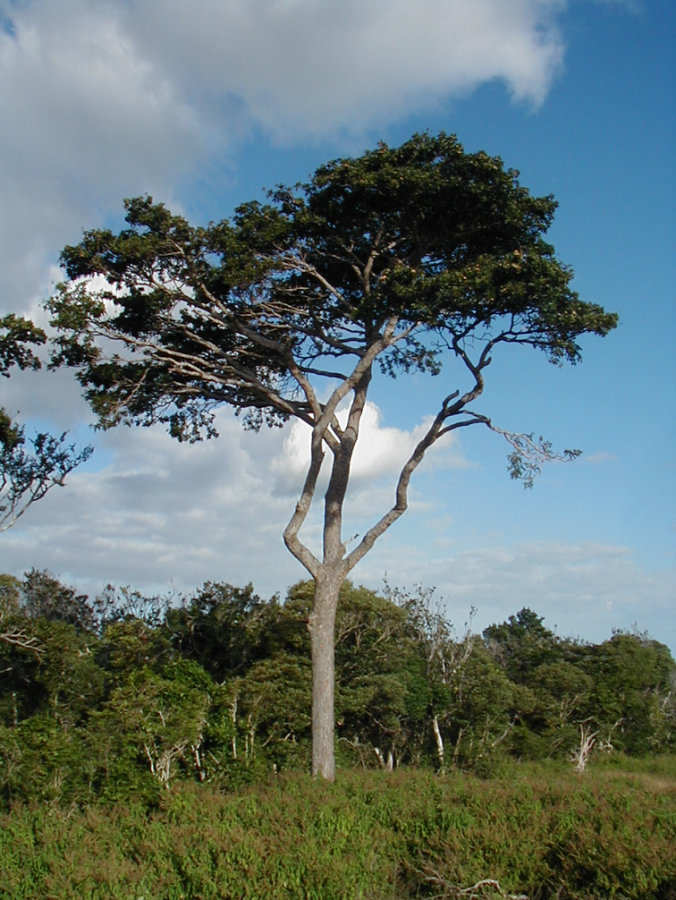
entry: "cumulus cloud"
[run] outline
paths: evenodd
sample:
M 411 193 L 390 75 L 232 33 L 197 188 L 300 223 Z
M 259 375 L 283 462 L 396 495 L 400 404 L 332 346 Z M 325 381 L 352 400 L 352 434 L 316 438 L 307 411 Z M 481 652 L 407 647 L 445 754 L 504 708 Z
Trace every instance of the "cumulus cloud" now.
M 209 578 L 241 583 L 257 577 L 267 586 L 277 582 L 276 565 L 284 565 L 280 583 L 302 576 L 300 569 L 284 557 L 281 532 L 292 511 L 292 500 L 273 497 L 269 488 L 269 460 L 281 447 L 283 437 L 277 430 L 254 435 L 242 431 L 232 415 L 224 412 L 218 421 L 221 438 L 196 445 L 181 445 L 171 440 L 161 428 L 118 430 L 105 434 L 91 463 L 72 474 L 65 489 L 55 489 L 29 511 L 18 525 L 6 533 L 0 546 L 0 570 L 19 572 L 34 565 L 97 587 L 109 580 L 155 590 L 173 581 L 178 587 L 192 587 Z
M 562 42 L 555 24 L 555 14 L 564 5 L 558 0 L 419 0 L 286 0 L 201 0 L 188 6 L 178 0 L 147 0 L 130 4 L 129 27 L 138 43 L 162 67 L 170 63 L 193 96 L 230 98 L 230 111 L 239 110 L 262 128 L 283 139 L 345 131 L 353 132 L 389 121 L 421 105 L 428 107 L 440 98 L 469 90 L 485 80 L 504 79 L 515 98 L 541 103 L 562 60 Z
M 49 288 L 50 268 L 62 244 L 78 237 L 82 224 L 90 224 L 110 208 L 119 209 L 121 198 L 130 193 L 156 189 L 169 194 L 176 171 L 192 162 L 198 149 L 196 111 L 180 99 L 176 85 L 136 49 L 125 30 L 118 10 L 84 0 L 63 0 L 7 6 L 5 16 L 12 26 L 0 31 L 0 205 L 0 294 L 3 306 L 26 309 L 33 296 Z
M 617 457 L 615 454 L 602 450 L 594 453 L 583 456 L 583 462 L 589 465 L 598 465 L 610 462 L 617 462 Z
M 375 403 L 368 401 L 363 412 L 360 428 L 360 435 L 355 449 L 350 472 L 351 492 L 359 492 L 367 485 L 370 492 L 374 482 L 385 477 L 396 477 L 431 424 L 431 418 L 427 418 L 411 431 L 382 425 L 382 412 Z M 291 427 L 285 440 L 283 451 L 272 463 L 272 470 L 276 475 L 275 492 L 279 494 L 296 494 L 300 491 L 309 465 L 311 429 L 304 423 L 296 420 Z M 435 444 L 426 455 L 421 467 L 423 471 L 432 467 L 461 467 L 469 465 L 457 450 L 457 441 L 453 435 L 448 435 Z M 344 427 L 347 420 L 347 408 L 338 411 L 338 421 Z M 320 489 L 327 483 L 329 468 L 325 463 Z
M 162 429 L 119 429 L 103 435 L 91 464 L 71 475 L 66 490 L 55 489 L 28 513 L 0 542 L 0 566 L 16 572 L 35 564 L 101 583 L 113 579 L 141 584 L 160 584 L 168 579 L 189 586 L 211 577 L 235 581 L 257 577 L 267 586 L 281 586 L 305 574 L 283 546 L 281 537 L 301 488 L 308 457 L 296 425 L 255 434 L 244 432 L 232 413 L 225 410 L 216 417 L 220 438 L 195 445 L 176 444 Z M 417 442 L 420 428 L 410 432 L 381 426 L 378 407 L 369 405 L 355 460 L 355 485 L 346 511 L 352 523 L 372 522 L 392 505 L 394 482 L 380 483 L 380 477 L 393 474 Z M 441 445 L 430 465 L 463 464 L 456 447 L 449 441 Z M 301 534 L 317 550 L 320 537 L 320 509 L 315 510 Z M 322 488 L 320 484 L 316 505 L 321 506 Z
M 299 463 L 288 431 L 244 432 L 231 413 L 223 412 L 217 420 L 221 438 L 193 446 L 176 444 L 160 429 L 120 429 L 105 435 L 97 456 L 82 470 L 73 472 L 65 489 L 55 489 L 30 511 L 0 542 L 0 570 L 20 574 L 33 566 L 43 567 L 93 593 L 110 581 L 147 591 L 191 590 L 206 580 L 221 580 L 240 585 L 252 581 L 259 592 L 269 595 L 307 575 L 283 546 L 282 533 L 296 502 L 290 491 L 276 490 L 281 471 L 294 472 Z M 428 506 L 435 500 L 425 494 L 424 478 L 414 488 L 414 502 L 404 518 L 389 531 L 353 572 L 354 581 L 378 589 L 386 573 L 390 585 L 434 587 L 449 618 L 460 628 L 472 606 L 478 610 L 473 626 L 479 631 L 529 605 L 560 633 L 597 641 L 609 638 L 613 627 L 646 629 L 676 650 L 676 628 L 673 622 L 675 569 L 644 570 L 630 548 L 590 542 L 534 541 L 512 544 L 499 534 L 480 533 L 463 539 L 463 525 L 448 516 L 430 523 Z M 368 449 L 364 451 L 358 470 L 364 479 L 363 506 L 352 504 L 352 522 L 369 522 L 392 501 L 392 487 L 385 478 L 366 491 L 366 472 L 393 474 L 390 429 L 379 430 L 375 415 Z M 315 514 L 302 536 L 318 551 L 320 518 Z M 432 533 L 434 525 L 454 539 L 446 544 Z M 401 431 L 398 438 L 404 443 L 413 441 L 412 434 Z M 456 550 L 461 538 L 466 549 Z
M 111 211 L 119 212 L 121 197 L 148 191 L 170 201 L 175 184 L 207 161 L 217 159 L 254 127 L 278 140 L 299 141 L 314 137 L 361 134 L 489 80 L 502 79 L 515 98 L 540 104 L 562 60 L 562 42 L 555 20 L 565 0 L 387 0 L 196 0 L 189 5 L 177 0 L 136 0 L 115 4 L 102 0 L 0 0 L 0 299 L 4 307 L 27 309 L 31 298 L 48 290 L 49 266 L 64 243 L 78 238 L 81 225 L 96 225 Z

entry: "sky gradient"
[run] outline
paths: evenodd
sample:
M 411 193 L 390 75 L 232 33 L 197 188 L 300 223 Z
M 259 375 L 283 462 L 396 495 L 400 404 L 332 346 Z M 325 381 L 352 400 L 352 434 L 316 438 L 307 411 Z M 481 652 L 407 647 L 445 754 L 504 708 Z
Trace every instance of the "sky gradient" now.
M 474 606 L 478 629 L 529 606 L 562 634 L 603 641 L 614 627 L 646 630 L 676 651 L 676 300 L 676 8 L 666 0 L 359 0 L 161 0 L 131 0 L 115 4 L 90 0 L 0 0 L 0 308 L 46 320 L 40 305 L 58 278 L 59 249 L 78 240 L 83 228 L 121 224 L 122 198 L 148 192 L 198 223 L 227 217 L 240 201 L 263 198 L 262 188 L 304 180 L 322 161 L 360 153 L 381 139 L 395 146 L 419 130 L 455 132 L 468 151 L 485 150 L 521 172 L 521 180 L 534 194 L 554 194 L 560 205 L 550 235 L 560 259 L 572 266 L 580 296 L 619 313 L 621 326 L 606 338 L 584 340 L 582 364 L 556 369 L 534 350 L 507 347 L 490 368 L 481 409 L 505 429 L 541 433 L 557 447 L 580 447 L 584 454 L 576 463 L 549 465 L 530 492 L 509 480 L 505 444 L 477 429 L 436 449 L 412 481 L 411 508 L 352 573 L 355 581 L 377 589 L 386 575 L 391 584 L 436 586 L 436 594 L 459 629 Z M 91 433 L 91 418 L 71 372 L 18 374 L 2 385 L 1 404 L 33 428 L 68 429 L 73 439 L 97 447 L 92 460 L 0 537 L 0 570 L 19 574 L 35 565 L 93 592 L 109 581 L 148 591 L 189 591 L 208 579 L 253 584 L 264 595 L 284 590 L 305 573 L 284 547 L 280 535 L 295 505 L 307 448 L 298 427 L 252 435 L 243 432 L 228 410 L 219 415 L 220 439 L 197 446 L 178 446 L 160 429 Z M 362 530 L 391 503 L 398 462 L 425 418 L 456 385 L 452 366 L 435 380 L 421 376 L 375 381 L 348 504 L 355 533 Z M 310 541 L 319 534 L 316 516 L 305 533 Z

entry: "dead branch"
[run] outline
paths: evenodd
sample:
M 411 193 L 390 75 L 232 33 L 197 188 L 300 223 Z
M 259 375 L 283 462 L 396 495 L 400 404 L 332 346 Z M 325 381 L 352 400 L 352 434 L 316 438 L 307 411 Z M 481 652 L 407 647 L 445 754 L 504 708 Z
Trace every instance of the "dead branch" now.
M 505 900 L 530 900 L 526 894 L 510 894 L 503 890 L 498 880 L 489 878 L 483 879 L 468 887 L 462 887 L 447 880 L 436 870 L 426 864 L 423 870 L 413 869 L 413 871 L 422 876 L 426 882 L 442 888 L 443 893 L 436 896 L 447 898 L 451 900 L 459 900 L 459 898 L 479 898 L 487 896 L 487 890 L 494 892 Z

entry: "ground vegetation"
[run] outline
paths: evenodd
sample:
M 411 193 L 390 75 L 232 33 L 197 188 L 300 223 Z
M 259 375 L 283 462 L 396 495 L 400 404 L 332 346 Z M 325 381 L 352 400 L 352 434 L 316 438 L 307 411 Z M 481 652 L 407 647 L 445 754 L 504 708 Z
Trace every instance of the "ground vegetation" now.
M 170 900 L 346 900 L 411 900 L 415 898 L 557 900 L 671 900 L 676 892 L 676 767 L 672 757 L 597 765 L 581 776 L 561 763 L 510 763 L 501 776 L 484 779 L 455 772 L 442 777 L 429 771 L 401 769 L 395 773 L 350 771 L 334 785 L 313 783 L 308 774 L 281 774 L 229 794 L 205 784 L 183 784 L 163 794 L 160 803 L 151 809 L 134 797 L 103 807 L 15 804 L 11 811 L 0 814 L 0 899 L 8 900 L 141 900 L 149 897 Z

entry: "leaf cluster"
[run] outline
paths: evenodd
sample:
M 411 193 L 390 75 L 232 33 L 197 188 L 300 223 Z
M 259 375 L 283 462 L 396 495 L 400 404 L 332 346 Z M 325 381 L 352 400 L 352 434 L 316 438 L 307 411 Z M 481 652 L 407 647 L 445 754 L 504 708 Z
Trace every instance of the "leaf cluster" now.
M 15 423 L 5 409 L 0 406 L 0 531 L 7 529 L 19 518 L 32 503 L 40 499 L 54 486 L 63 484 L 67 475 L 92 454 L 91 446 L 79 451 L 73 446 L 65 443 L 66 433 L 57 438 L 47 433 L 39 433 L 27 440 L 24 427 Z M 45 332 L 25 318 L 10 314 L 0 318 L 0 374 L 8 378 L 12 367 L 37 370 L 41 368 L 41 361 L 31 348 L 46 343 Z

